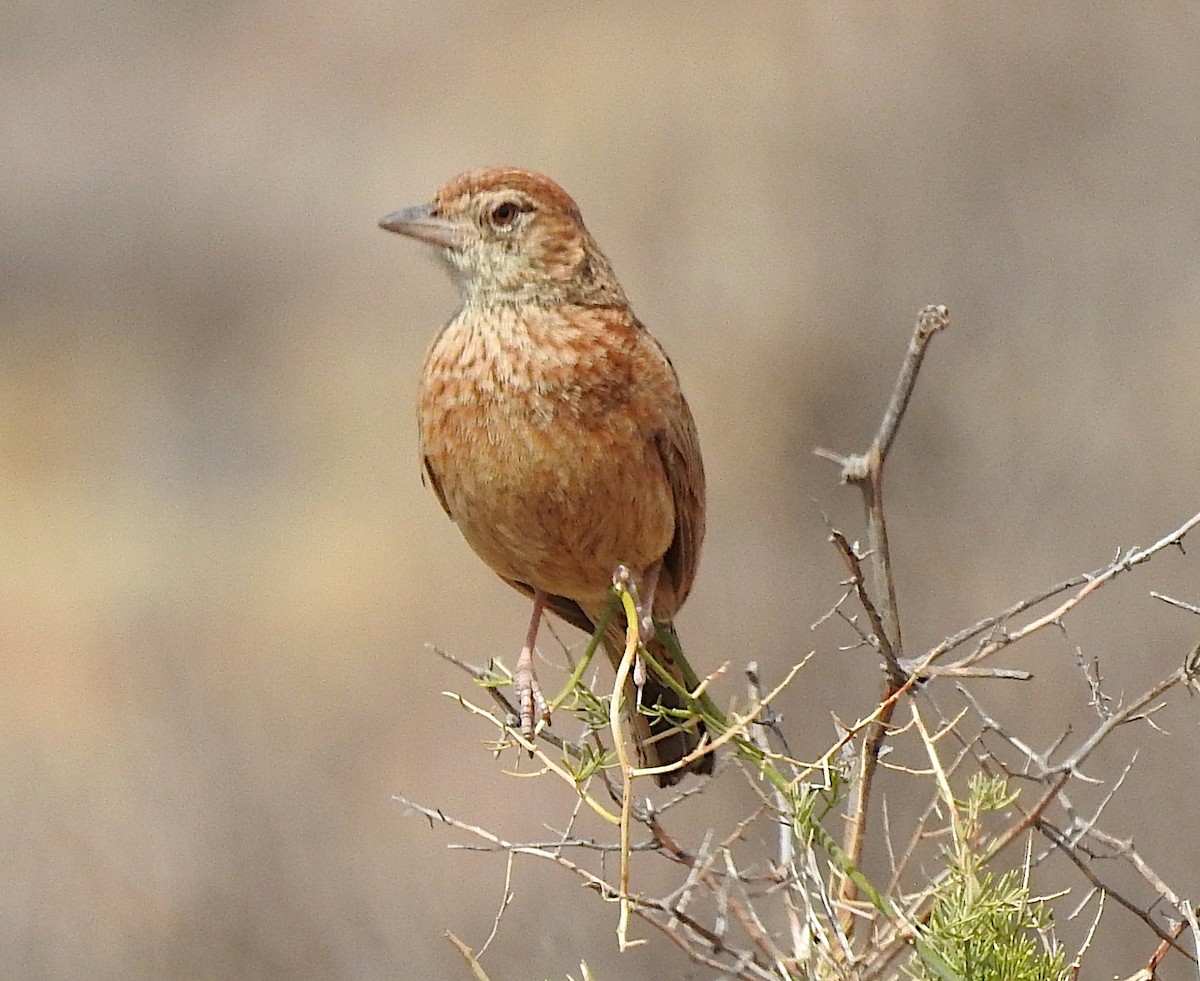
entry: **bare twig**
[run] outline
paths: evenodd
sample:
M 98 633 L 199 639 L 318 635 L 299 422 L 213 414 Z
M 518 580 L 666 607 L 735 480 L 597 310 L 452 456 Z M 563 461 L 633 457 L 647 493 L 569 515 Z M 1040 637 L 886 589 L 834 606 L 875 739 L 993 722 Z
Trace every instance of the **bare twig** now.
M 1147 862 L 1134 847 L 1131 839 L 1119 839 L 1094 827 L 1089 833 L 1090 837 L 1113 849 L 1116 853 L 1127 859 L 1157 894 L 1172 905 L 1191 929 L 1196 950 L 1200 952 L 1200 924 L 1197 919 L 1197 909 L 1193 904 L 1177 895 Z M 1196 957 L 1191 957 L 1192 960 L 1200 964 Z
M 833 529 L 830 534 L 830 541 L 841 555 L 848 568 L 850 575 L 848 582 L 867 615 L 872 627 L 871 639 L 887 663 L 889 674 L 893 680 L 903 679 L 904 673 L 898 661 L 897 656 L 879 613 L 867 589 L 861 565 L 862 558 L 840 530 Z
M 842 481 L 859 485 L 867 517 L 873 588 L 867 597 L 857 555 L 842 535 L 833 538 L 851 569 L 852 582 L 871 619 L 888 674 L 881 702 L 889 706 L 865 737 L 861 753 L 855 798 L 844 836 L 844 851 L 854 867 L 860 866 L 865 839 L 867 816 L 874 776 L 895 703 L 891 697 L 905 685 L 906 677 L 899 660 L 902 656 L 902 635 L 883 506 L 883 468 L 913 394 L 916 380 L 931 338 L 950 324 L 948 312 L 945 306 L 927 306 L 920 313 L 888 405 L 874 439 L 865 454 L 842 456 L 820 448 L 815 453 L 840 465 Z M 848 905 L 857 898 L 858 890 L 852 878 L 844 877 L 839 899 Z
M 1087 581 L 1076 593 L 1053 610 L 1041 616 L 1012 632 L 1004 632 L 981 646 L 975 653 L 961 661 L 959 665 L 973 665 L 1022 640 L 1049 625 L 1058 623 L 1065 615 L 1121 573 L 1129 571 L 1152 558 L 1156 553 L 1173 546 L 1180 547 L 1187 534 L 1200 523 L 1200 512 L 1147 548 L 1129 550 Z
M 1170 605 L 1192 613 L 1200 615 L 1200 606 L 1185 602 L 1185 601 L 1162 594 L 1155 591 L 1151 591 L 1150 595 L 1154 598 Z
M 888 639 L 898 657 L 902 649 L 900 626 L 883 510 L 882 487 L 883 467 L 913 394 L 917 377 L 930 341 L 935 334 L 949 326 L 949 315 L 946 306 L 926 306 L 920 313 L 887 408 L 875 437 L 865 454 L 843 456 L 818 448 L 815 453 L 842 466 L 841 478 L 843 482 L 857 484 L 862 492 L 868 519 L 869 550 L 872 554 L 873 594 L 881 606 Z M 893 674 L 893 684 L 900 684 L 899 679 Z
M 1112 899 L 1143 922 L 1160 940 L 1172 947 L 1189 959 L 1194 961 L 1195 957 L 1176 943 L 1178 932 L 1173 936 L 1154 921 L 1150 914 L 1116 890 L 1110 887 L 1094 873 L 1089 865 L 1060 830 L 1048 822 L 1039 819 L 1037 823 L 1038 830 L 1057 846 L 1058 850 L 1070 860 L 1087 880 L 1101 895 Z
M 477 981 L 490 981 L 478 960 L 478 956 L 470 947 L 448 930 L 444 935 L 460 954 L 472 972 L 472 977 Z
M 985 618 L 948 637 L 919 658 L 907 659 L 901 663 L 907 672 L 916 670 L 919 663 L 935 664 L 945 654 L 982 633 L 989 631 L 1054 596 L 1088 582 L 1095 578 L 1102 570 L 1093 573 L 1078 575 L 1050 587 L 1039 594 L 1021 600 L 999 613 Z M 933 675 L 949 672 L 955 665 L 948 668 L 930 669 L 925 673 Z

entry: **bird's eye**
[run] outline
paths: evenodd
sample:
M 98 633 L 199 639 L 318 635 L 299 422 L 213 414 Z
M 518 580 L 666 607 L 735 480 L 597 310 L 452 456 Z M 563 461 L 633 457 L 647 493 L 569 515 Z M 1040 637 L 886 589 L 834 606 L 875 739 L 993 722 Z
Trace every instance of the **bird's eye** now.
M 520 210 L 519 206 L 515 202 L 509 201 L 505 201 L 495 207 L 491 213 L 491 217 L 492 223 L 498 227 L 503 227 L 509 225 L 515 220 Z

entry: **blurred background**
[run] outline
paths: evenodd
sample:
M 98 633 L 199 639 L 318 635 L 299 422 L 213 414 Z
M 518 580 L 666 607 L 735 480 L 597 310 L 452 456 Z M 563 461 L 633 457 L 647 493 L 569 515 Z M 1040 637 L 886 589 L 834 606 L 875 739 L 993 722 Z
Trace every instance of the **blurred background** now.
M 448 176 L 480 164 L 513 163 L 549 172 L 574 195 L 644 320 L 672 354 L 699 423 L 710 482 L 709 533 L 699 581 L 678 626 L 698 667 L 757 659 L 770 683 L 810 648 L 819 653 L 781 706 L 798 752 L 816 752 L 877 697 L 877 664 L 835 623 L 808 629 L 839 595 L 844 569 L 826 541 L 825 517 L 860 535 L 859 500 L 811 450 L 866 448 L 921 305 L 947 303 L 954 328 L 935 342 L 890 466 L 888 507 L 909 653 L 1054 582 L 1166 534 L 1198 509 L 1200 378 L 1200 8 L 1190 3 L 1026 7 L 920 2 L 897 8 L 826 3 L 536 5 L 519 3 L 233 0 L 212 4 L 14 0 L 0 14 L 0 176 L 6 201 L 0 231 L 0 625 L 6 682 L 0 688 L 0 959 L 8 978 L 465 978 L 443 930 L 482 944 L 504 889 L 502 857 L 444 850 L 457 837 L 394 804 L 397 792 L 514 838 L 541 839 L 568 820 L 558 787 L 504 777 L 482 743 L 492 735 L 439 693 L 471 686 L 427 647 L 434 643 L 475 662 L 516 653 L 529 609 L 471 554 L 418 478 L 412 400 L 423 349 L 456 305 L 452 283 L 419 247 L 376 229 L 380 214 L 427 199 Z M 995 714 L 1046 746 L 1068 721 L 1093 725 L 1077 657 L 1098 658 L 1110 694 L 1134 693 L 1177 666 L 1198 635 L 1196 618 L 1151 599 L 1151 588 L 1200 603 L 1199 560 L 1172 550 L 1097 596 L 1056 633 L 997 662 L 1037 672 L 1037 680 L 984 688 Z M 495 980 L 566 977 L 585 957 L 598 977 L 706 977 L 664 941 L 618 956 L 615 912 L 548 867 L 517 863 L 513 904 L 484 963 Z M 1178 695 L 1161 720 L 1171 737 L 1132 728 L 1094 760 L 1093 775 L 1112 776 L 1139 750 L 1141 756 L 1106 818 L 1186 895 L 1200 876 L 1200 857 L 1179 830 L 1195 823 L 1196 705 Z M 1142 924 L 1111 907 L 1083 977 L 1133 973 L 1156 946 Z M 704 797 L 701 822 L 744 812 L 745 786 Z M 735 670 L 717 694 L 744 694 Z

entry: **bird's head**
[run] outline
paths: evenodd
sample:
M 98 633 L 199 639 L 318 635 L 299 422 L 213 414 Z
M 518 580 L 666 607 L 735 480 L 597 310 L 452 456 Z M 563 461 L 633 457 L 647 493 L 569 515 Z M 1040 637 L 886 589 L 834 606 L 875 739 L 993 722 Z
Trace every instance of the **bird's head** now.
M 517 168 L 490 168 L 466 172 L 449 180 L 428 203 L 404 208 L 380 219 L 379 227 L 417 239 L 437 248 L 450 267 L 468 301 L 493 302 L 580 303 L 590 305 L 623 304 L 627 302 L 608 263 L 584 225 L 577 205 L 561 187 L 543 175 Z

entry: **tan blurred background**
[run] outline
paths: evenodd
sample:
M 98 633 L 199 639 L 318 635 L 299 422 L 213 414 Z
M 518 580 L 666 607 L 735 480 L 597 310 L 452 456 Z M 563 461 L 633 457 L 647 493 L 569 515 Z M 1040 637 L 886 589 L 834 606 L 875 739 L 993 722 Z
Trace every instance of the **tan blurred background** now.
M 644 319 L 672 352 L 701 428 L 711 490 L 708 550 L 680 630 L 697 663 L 758 658 L 770 680 L 813 646 L 820 654 L 783 707 L 798 749 L 815 751 L 876 696 L 875 664 L 836 629 L 808 630 L 837 595 L 841 571 L 825 540 L 824 512 L 855 533 L 858 505 L 812 448 L 861 449 L 875 426 L 919 306 L 948 303 L 955 328 L 936 342 L 891 465 L 888 496 L 910 652 L 1023 596 L 1171 529 L 1198 509 L 1200 365 L 1200 9 L 1191 3 L 1020 6 L 938 3 L 904 5 L 637 3 L 567 5 L 230 0 L 214 4 L 16 0 L 1 13 L 0 339 L 0 628 L 5 678 L 0 697 L 0 958 L 5 978 L 465 978 L 442 930 L 482 943 L 503 889 L 503 859 L 443 850 L 454 837 L 394 805 L 396 791 L 516 837 L 540 838 L 567 819 L 556 789 L 503 778 L 480 744 L 487 733 L 438 694 L 464 681 L 425 648 L 435 642 L 475 661 L 515 652 L 528 609 L 471 555 L 418 479 L 411 401 L 422 351 L 455 303 L 451 283 L 418 247 L 376 230 L 375 219 L 472 165 L 511 162 L 550 172 L 574 194 Z M 1197 633 L 1196 619 L 1151 600 L 1151 588 L 1200 602 L 1198 559 L 1173 552 L 1113 588 L 1059 634 L 1002 662 L 1038 671 L 1035 683 L 986 688 L 993 710 L 1034 739 L 1050 740 L 1066 719 L 1090 720 L 1073 650 L 1099 658 L 1111 693 L 1133 692 L 1177 665 Z M 524 862 L 515 871 L 516 898 L 486 963 L 494 981 L 567 976 L 586 957 L 598 977 L 704 977 L 664 943 L 617 956 L 614 915 L 564 877 Z M 1196 707 L 1182 698 L 1163 717 L 1170 739 L 1132 728 L 1093 768 L 1109 776 L 1142 750 L 1107 826 L 1135 840 L 1181 892 L 1196 892 Z M 1133 972 L 1154 949 L 1146 930 L 1112 908 L 1085 978 Z M 712 819 L 741 807 L 736 779 Z

